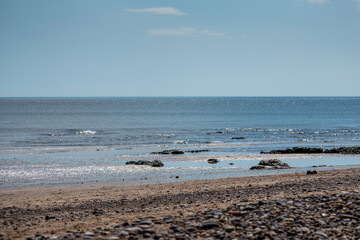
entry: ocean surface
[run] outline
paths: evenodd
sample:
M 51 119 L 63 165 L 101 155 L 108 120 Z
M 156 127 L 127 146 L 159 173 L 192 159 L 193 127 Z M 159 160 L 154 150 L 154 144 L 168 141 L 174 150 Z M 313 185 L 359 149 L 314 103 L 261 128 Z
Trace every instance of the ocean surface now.
M 332 148 L 332 147 L 360 145 L 360 97 L 126 97 L 110 98 L 0 98 L 0 187 L 47 184 L 94 182 L 117 182 L 126 184 L 142 182 L 175 181 L 175 175 L 182 179 L 196 179 L 265 173 L 248 171 L 250 166 L 255 165 L 262 159 L 268 159 L 267 155 L 259 155 L 260 151 L 300 146 Z M 279 157 L 284 161 L 297 168 L 286 171 L 304 170 L 314 165 L 323 164 L 337 166 L 360 164 L 360 156 L 310 155 L 306 157 Z M 162 168 L 153 168 L 145 166 L 125 166 L 125 162 L 131 160 L 153 160 L 160 159 L 166 166 Z M 177 156 L 152 154 L 166 149 L 193 150 L 210 150 L 202 153 L 187 153 Z M 220 164 L 212 165 L 207 163 L 207 159 L 216 157 L 220 160 Z

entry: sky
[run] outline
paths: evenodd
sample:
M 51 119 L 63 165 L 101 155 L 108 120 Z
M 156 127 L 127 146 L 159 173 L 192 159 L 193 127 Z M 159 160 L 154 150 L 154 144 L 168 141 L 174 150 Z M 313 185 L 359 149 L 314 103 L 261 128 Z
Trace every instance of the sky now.
M 0 0 L 0 97 L 85 96 L 360 96 L 360 0 L 177 0 L 22 0 Z

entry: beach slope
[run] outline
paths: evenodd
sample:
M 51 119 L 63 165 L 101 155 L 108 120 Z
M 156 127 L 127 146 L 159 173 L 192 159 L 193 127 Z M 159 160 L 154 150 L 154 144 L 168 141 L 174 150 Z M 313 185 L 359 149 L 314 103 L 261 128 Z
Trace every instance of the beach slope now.
M 159 239 L 164 238 L 191 239 L 197 237 L 201 239 L 210 237 L 223 239 L 238 238 L 269 238 L 273 237 L 286 238 L 293 237 L 316 238 L 339 238 L 343 236 L 355 239 L 360 237 L 360 192 L 360 168 L 317 171 L 317 174 L 309 174 L 302 172 L 284 174 L 203 180 L 173 182 L 131 185 L 62 185 L 9 188 L 0 189 L 0 239 L 23 239 L 30 238 L 74 239 L 78 237 L 89 239 L 121 239 L 130 237 Z

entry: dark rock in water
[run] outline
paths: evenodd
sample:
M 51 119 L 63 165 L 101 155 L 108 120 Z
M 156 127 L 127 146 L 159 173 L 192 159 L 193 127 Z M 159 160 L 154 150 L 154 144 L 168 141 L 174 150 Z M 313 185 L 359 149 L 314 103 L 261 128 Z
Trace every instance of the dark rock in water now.
M 315 166 L 311 166 L 314 167 L 327 167 L 327 165 L 313 165 Z
M 266 152 L 262 151 L 261 154 L 312 154 L 316 153 L 337 154 L 360 154 L 360 146 L 355 146 L 353 147 L 344 147 L 328 149 L 318 148 L 301 147 L 297 147 L 280 150 L 273 150 L 269 152 Z
M 292 154 L 309 153 L 323 153 L 323 149 L 322 148 L 318 148 L 300 147 L 293 147 L 295 148 L 290 148 L 282 150 L 273 150 L 269 152 L 261 152 L 261 154 Z
M 233 137 L 230 139 L 245 139 L 245 137 Z
M 138 161 L 129 161 L 124 164 L 129 165 L 146 165 L 154 167 L 162 167 L 165 165 L 159 160 L 150 161 L 144 160 L 140 160 Z
M 152 152 L 152 154 L 184 154 L 184 152 L 179 150 L 175 150 L 177 149 L 173 150 L 165 150 L 161 152 Z
M 355 146 L 353 147 L 344 147 L 329 149 L 324 150 L 324 153 L 329 153 L 346 154 L 360 154 L 360 146 Z
M 208 159 L 208 161 L 207 159 L 208 163 L 213 164 L 215 164 L 219 162 L 219 160 L 215 159 Z
M 287 163 L 283 163 L 283 162 L 277 159 L 271 159 L 269 160 L 261 160 L 258 165 L 251 167 L 250 170 L 263 170 L 280 169 L 286 169 L 291 168 Z
M 199 150 L 190 150 L 185 152 L 194 153 L 207 152 L 211 151 L 206 149 L 202 150 L 201 149 Z
M 155 167 L 162 167 L 165 165 L 159 160 L 153 160 L 152 163 L 152 165 L 150 166 Z
M 317 171 L 315 170 L 313 171 L 307 171 L 307 174 L 310 175 L 317 174 Z

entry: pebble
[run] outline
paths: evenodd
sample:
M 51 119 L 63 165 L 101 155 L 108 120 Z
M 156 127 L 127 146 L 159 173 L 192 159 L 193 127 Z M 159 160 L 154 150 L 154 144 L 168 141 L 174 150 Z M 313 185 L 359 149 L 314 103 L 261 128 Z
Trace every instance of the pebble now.
M 125 230 L 131 234 L 137 235 L 138 234 L 142 234 L 143 230 L 139 227 L 132 227 L 128 228 Z
M 217 223 L 210 222 L 206 222 L 202 224 L 201 228 L 205 230 L 216 228 L 218 228 L 221 226 Z
M 129 233 L 126 231 L 123 230 L 119 232 L 118 237 L 125 237 L 129 236 Z
M 83 234 L 86 236 L 93 236 L 96 234 L 92 233 L 94 232 L 88 231 Z

